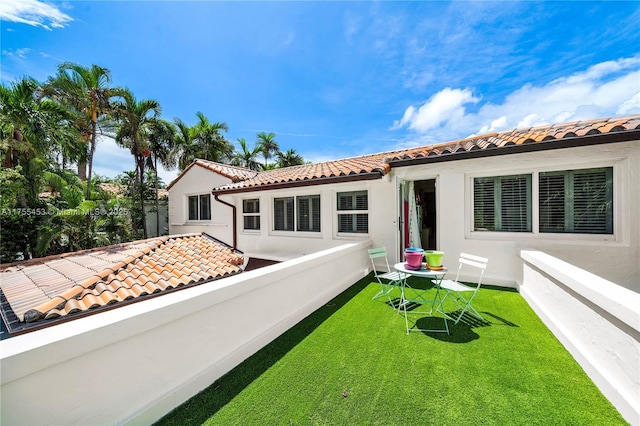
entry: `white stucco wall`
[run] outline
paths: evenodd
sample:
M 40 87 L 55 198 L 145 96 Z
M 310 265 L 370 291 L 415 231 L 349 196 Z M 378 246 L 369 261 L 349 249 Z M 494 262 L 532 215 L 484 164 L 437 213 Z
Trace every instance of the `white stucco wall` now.
M 401 261 L 398 180 L 436 180 L 437 248 L 445 252 L 444 262 L 455 262 L 460 251 L 478 254 L 490 258 L 485 277 L 487 283 L 516 287 L 522 279 L 521 261 L 518 255 L 519 249 L 528 248 L 541 250 L 613 282 L 640 293 L 640 141 L 634 141 L 584 147 L 506 155 L 393 168 L 391 173 L 381 179 L 225 195 L 220 198 L 237 206 L 237 248 L 250 255 L 280 260 L 338 245 L 346 241 L 370 238 L 375 246 L 386 246 L 392 261 Z M 614 235 L 591 235 L 473 232 L 472 201 L 473 177 L 503 175 L 614 166 Z M 229 244 L 233 241 L 231 209 L 212 200 L 213 218 L 211 224 L 185 224 L 186 197 L 177 195 L 187 190 L 197 192 L 216 186 L 223 178 L 205 170 L 195 170 L 175 185 L 170 192 L 171 233 L 203 231 Z M 273 232 L 273 197 L 321 195 L 322 232 Z M 369 190 L 369 235 L 337 235 L 336 193 L 340 192 Z M 260 198 L 261 231 L 243 231 L 242 202 L 244 198 Z M 536 211 L 534 206 L 533 217 L 535 222 Z
M 231 180 L 195 164 L 176 182 L 169 189 L 169 235 L 199 232 L 205 232 L 230 245 L 232 244 L 232 209 L 217 202 L 210 193 L 214 187 L 231 183 Z M 211 220 L 203 221 L 188 221 L 188 195 L 209 194 L 211 199 Z
M 636 293 L 540 251 L 523 250 L 520 255 L 523 261 L 523 280 L 519 290 L 533 309 L 568 350 L 606 396 L 632 425 L 640 424 L 640 294 Z
M 371 242 L 365 241 L 358 244 L 350 244 L 161 296 L 1 341 L 0 346 L 0 425 L 72 425 L 151 424 L 210 384 L 261 348 L 360 279 L 369 272 L 366 251 Z
M 322 185 L 219 196 L 222 200 L 236 205 L 238 214 L 238 249 L 250 256 L 276 260 L 292 258 L 328 248 L 337 246 L 346 242 L 368 240 L 370 234 L 355 234 L 339 236 L 337 232 L 337 217 L 335 210 L 337 192 L 345 192 L 365 190 L 369 190 L 369 197 L 377 193 L 378 181 L 360 181 L 360 182 L 329 185 Z M 273 231 L 273 199 L 282 197 L 311 196 L 309 195 L 320 195 L 321 203 L 321 232 Z M 260 199 L 261 228 L 259 231 L 249 230 L 243 230 L 242 199 Z M 370 228 L 378 226 L 379 215 L 375 214 L 370 209 Z
M 399 178 L 407 180 L 418 180 L 435 177 L 437 182 L 438 248 L 447 253 L 467 252 L 480 254 L 490 259 L 485 280 L 497 284 L 522 281 L 522 273 L 518 253 L 521 248 L 533 248 L 538 249 L 632 290 L 640 293 L 640 141 L 629 142 L 549 151 L 527 153 L 399 168 L 392 170 Z M 614 166 L 614 235 L 583 235 L 557 234 L 472 232 L 472 183 L 474 177 L 506 175 L 556 170 L 566 170 Z M 535 222 L 536 215 L 534 207 L 533 216 Z
M 411 180 L 436 179 L 437 227 L 437 248 L 445 252 L 445 261 L 454 262 L 460 252 L 474 253 L 490 258 L 484 282 L 512 286 L 522 280 L 522 270 L 518 252 L 523 248 L 538 249 L 636 292 L 640 293 L 640 141 L 548 151 L 535 152 L 394 168 L 389 176 L 369 184 L 374 186 L 370 197 L 371 213 L 375 217 L 370 235 L 374 243 L 391 247 L 398 241 L 397 212 L 397 198 L 396 179 Z M 472 185 L 474 177 L 529 173 L 554 170 L 566 170 L 614 166 L 614 235 L 595 235 L 591 236 L 564 234 L 506 233 L 472 232 Z

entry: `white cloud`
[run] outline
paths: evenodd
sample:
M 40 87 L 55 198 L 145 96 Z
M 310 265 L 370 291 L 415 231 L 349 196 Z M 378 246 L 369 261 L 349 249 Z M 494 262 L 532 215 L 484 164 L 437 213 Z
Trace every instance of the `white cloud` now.
M 640 91 L 639 91 L 629 99 L 621 104 L 616 113 L 620 115 L 632 114 L 632 113 L 640 111 Z
M 18 48 L 20 49 L 10 50 L 12 49 L 7 50 L 3 50 L 2 53 L 3 54 L 7 56 L 13 57 L 13 56 L 25 59 L 27 55 L 32 50 L 29 48 Z
M 438 127 L 451 121 L 456 121 L 465 115 L 465 109 L 464 105 L 470 103 L 477 103 L 480 99 L 473 96 L 471 90 L 467 89 L 457 89 L 445 88 L 433 96 L 417 109 L 412 105 L 407 108 L 401 120 L 396 120 L 393 125 L 392 129 L 397 129 L 407 125 L 411 129 L 421 133 L 432 129 Z
M 38 0 L 3 0 L 3 5 L 0 9 L 0 20 L 25 24 L 33 26 L 38 26 L 48 30 L 52 28 L 63 28 L 69 22 L 74 20 L 70 16 L 62 12 L 54 5 Z
M 480 130 L 480 134 L 484 134 L 497 131 L 505 128 L 509 126 L 508 121 L 506 116 L 502 116 L 497 119 L 491 122 L 492 123 L 488 126 L 483 126 Z
M 518 122 L 515 127 L 518 128 L 534 127 L 546 124 L 545 119 L 541 117 L 537 114 L 533 113 L 528 115 Z M 492 130 L 503 130 L 509 127 L 504 125 L 501 127 L 497 127 Z
M 113 177 L 126 171 L 135 170 L 134 160 L 128 149 L 118 146 L 113 138 L 105 136 L 99 136 L 96 147 L 96 151 L 94 155 L 93 166 L 93 173 L 109 177 Z
M 93 163 L 93 174 L 114 178 L 118 175 L 122 174 L 126 171 L 131 171 L 135 170 L 135 163 L 133 157 L 128 149 L 118 146 L 113 138 L 105 136 L 99 136 Z M 167 185 L 178 176 L 179 172 L 177 170 L 169 171 L 159 165 L 158 175 L 163 181 Z
M 427 134 L 434 136 L 439 140 L 449 140 L 465 136 L 509 129 L 515 127 L 528 127 L 574 120 L 588 119 L 640 113 L 640 55 L 633 57 L 596 64 L 581 72 L 557 79 L 543 85 L 527 84 L 506 96 L 501 104 L 485 103 L 474 113 L 466 113 L 465 104 L 480 102 L 469 89 L 443 89 L 419 107 L 411 105 L 407 108 L 402 118 L 393 122 L 392 129 L 396 130 L 405 127 L 415 132 L 414 138 L 420 138 Z

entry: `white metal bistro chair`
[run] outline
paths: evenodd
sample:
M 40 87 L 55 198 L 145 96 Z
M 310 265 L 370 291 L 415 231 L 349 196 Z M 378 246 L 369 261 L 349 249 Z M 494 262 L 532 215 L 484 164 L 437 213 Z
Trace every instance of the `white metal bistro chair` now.
M 488 262 L 487 258 L 464 253 L 461 253 L 459 259 L 459 265 L 455 280 L 444 279 L 440 284 L 440 288 L 444 289 L 446 293 L 440 304 L 441 311 L 445 316 L 443 303 L 451 296 L 451 297 L 460 309 L 460 312 L 454 320 L 456 325 L 467 310 L 471 311 L 479 318 L 484 321 L 482 315 L 473 307 L 471 303 L 476 296 L 481 286 L 482 278 Z M 469 268 L 475 268 L 479 274 L 477 284 L 474 286 L 464 284 L 459 281 L 460 274 L 464 267 L 465 271 Z
M 374 300 L 382 296 L 386 296 L 390 303 L 394 303 L 389 295 L 395 286 L 401 286 L 402 281 L 406 279 L 408 275 L 391 269 L 388 261 L 386 248 L 382 247 L 380 248 L 368 249 L 369 256 L 371 260 L 375 278 L 376 278 L 380 285 L 380 291 L 371 299 Z M 384 259 L 386 270 L 381 272 L 376 271 L 375 259 Z

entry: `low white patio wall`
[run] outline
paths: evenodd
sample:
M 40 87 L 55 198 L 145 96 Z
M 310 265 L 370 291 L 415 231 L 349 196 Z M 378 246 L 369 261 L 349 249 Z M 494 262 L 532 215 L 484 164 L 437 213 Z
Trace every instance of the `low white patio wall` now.
M 367 251 L 370 241 L 345 245 L 241 274 L 206 285 L 194 287 L 20 336 L 0 341 L 1 390 L 1 425 L 150 424 L 200 391 L 364 276 L 369 272 Z
M 520 292 L 539 316 L 574 357 L 603 393 L 632 425 L 640 425 L 640 294 L 634 292 L 542 252 L 531 250 L 523 250 L 519 253 L 523 261 L 523 280 L 520 286 Z

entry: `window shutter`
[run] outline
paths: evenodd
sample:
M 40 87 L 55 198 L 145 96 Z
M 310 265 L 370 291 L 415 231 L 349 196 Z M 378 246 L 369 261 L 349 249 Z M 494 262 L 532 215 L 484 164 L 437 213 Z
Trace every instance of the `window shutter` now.
M 313 196 L 297 197 L 297 207 L 298 231 L 307 231 L 320 232 L 320 195 L 315 195 Z
M 551 233 L 564 232 L 567 227 L 565 212 L 565 194 L 566 178 L 565 173 L 541 173 L 539 177 L 539 231 Z
M 578 233 L 601 234 L 613 234 L 612 207 L 613 198 L 612 193 L 613 188 L 612 181 L 612 168 L 589 170 L 573 171 L 573 231 Z
M 243 200 L 243 213 L 259 213 L 259 199 L 245 199 L 247 200 Z
M 260 204 L 259 199 L 243 199 L 243 212 L 244 230 L 260 230 Z
M 274 230 L 294 231 L 294 200 L 291 196 L 286 198 L 278 198 L 274 199 Z
M 499 200 L 501 205 L 499 223 L 499 230 L 505 232 L 531 232 L 530 207 L 530 175 L 518 175 L 520 176 L 502 177 L 500 180 L 500 196 Z
M 353 216 L 348 214 L 339 214 L 338 217 L 338 232 L 353 232 Z
M 354 232 L 359 233 L 367 233 L 368 231 L 368 214 L 357 214 L 355 215 L 356 221 L 356 225 L 354 231 Z
M 211 218 L 211 212 L 210 197 L 207 193 L 206 195 L 201 195 L 200 198 L 200 214 L 199 219 L 202 220 L 210 220 Z
M 366 191 L 362 192 L 360 192 L 355 194 L 355 210 L 368 210 L 368 195 Z
M 310 201 L 308 198 L 298 197 L 298 231 L 309 231 L 311 222 L 310 217 Z
M 612 234 L 613 230 L 613 167 L 605 168 L 563 171 L 540 173 L 539 182 L 539 188 L 540 232 L 555 233 Z
M 260 228 L 260 217 L 258 216 L 245 216 L 244 219 L 244 229 L 247 230 L 259 230 Z
M 495 178 L 475 178 L 474 183 L 474 231 L 495 231 Z
M 274 230 L 284 230 L 284 220 L 285 222 L 284 215 L 285 217 L 284 208 L 284 199 L 274 199 Z
M 474 178 L 474 231 L 521 232 L 530 232 L 532 227 L 531 218 L 531 175 L 516 175 L 510 176 Z
M 343 233 L 368 233 L 368 213 L 355 213 L 359 211 L 364 212 L 368 211 L 368 191 L 364 191 L 346 192 L 337 194 L 337 201 L 338 199 L 337 209 L 340 213 L 338 215 L 338 232 Z
M 320 232 L 321 228 L 321 219 L 320 200 L 320 196 L 313 196 L 312 199 L 312 223 L 311 230 L 316 232 Z
M 353 210 L 353 206 L 352 208 L 353 203 L 352 201 L 353 199 L 351 195 L 346 193 L 340 193 L 342 194 L 338 194 L 338 210 L 344 211 L 347 210 Z
M 188 219 L 191 220 L 198 220 L 198 196 L 189 196 L 188 199 Z

